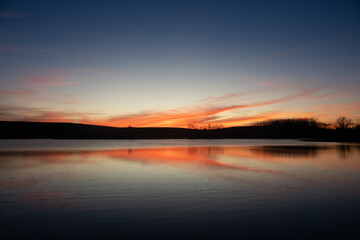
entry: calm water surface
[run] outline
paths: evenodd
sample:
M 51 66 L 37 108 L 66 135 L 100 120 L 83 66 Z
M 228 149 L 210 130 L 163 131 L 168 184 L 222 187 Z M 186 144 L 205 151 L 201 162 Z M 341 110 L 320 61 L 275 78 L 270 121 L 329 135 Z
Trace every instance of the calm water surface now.
M 272 237 L 289 239 L 300 238 L 337 236 L 346 238 L 357 232 L 360 221 L 360 144 L 317 143 L 288 140 L 86 140 L 0 140 L 0 234 L 1 238 L 92 239 L 110 238 L 117 239 L 143 238 L 152 239 L 241 239 Z

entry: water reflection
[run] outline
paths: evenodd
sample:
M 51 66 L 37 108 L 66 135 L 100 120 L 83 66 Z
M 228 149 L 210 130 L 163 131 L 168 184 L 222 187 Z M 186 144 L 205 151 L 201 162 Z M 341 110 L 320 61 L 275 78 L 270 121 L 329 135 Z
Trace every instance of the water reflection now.
M 0 209 L 2 216 L 0 223 L 7 232 L 6 237 L 37 237 L 41 228 L 45 230 L 40 235 L 49 237 L 57 234 L 61 239 L 78 238 L 101 238 L 105 232 L 111 237 L 136 238 L 177 238 L 221 238 L 235 234 L 246 238 L 250 236 L 264 237 L 281 235 L 284 228 L 291 232 L 295 232 L 304 237 L 312 237 L 317 232 L 322 236 L 326 233 L 350 232 L 360 212 L 357 201 L 360 197 L 360 145 L 348 145 L 274 146 L 204 146 L 141 148 L 98 150 L 72 150 L 0 151 Z M 263 232 L 256 231 L 260 228 L 267 230 Z
M 360 169 L 360 163 L 358 159 L 360 155 L 360 145 L 348 145 L 290 146 L 213 146 L 181 147 L 172 147 L 133 149 L 105 150 L 68 150 L 64 151 L 58 150 L 20 151 L 0 151 L 0 168 L 7 169 L 25 168 L 43 166 L 49 164 L 74 164 L 91 163 L 91 159 L 100 157 L 104 161 L 116 160 L 121 161 L 129 160 L 152 164 L 187 165 L 197 166 L 198 165 L 212 167 L 241 169 L 238 164 L 245 160 L 260 161 L 266 163 L 270 163 L 277 162 L 286 165 L 293 165 L 294 163 L 311 162 L 316 166 L 326 168 L 331 160 L 334 167 L 353 169 Z M 231 161 L 231 163 L 226 164 L 226 160 Z
M 326 146 L 318 145 L 320 146 L 312 145 L 308 146 L 304 145 L 292 146 L 258 146 L 252 147 L 252 150 L 259 153 L 263 153 L 266 155 L 273 156 L 292 157 L 305 156 L 309 158 L 315 158 L 316 156 L 325 152 L 332 151 L 335 149 L 339 157 L 346 159 L 348 156 L 351 157 L 360 153 L 360 145 L 354 144 L 341 144 L 339 145 L 334 145 Z

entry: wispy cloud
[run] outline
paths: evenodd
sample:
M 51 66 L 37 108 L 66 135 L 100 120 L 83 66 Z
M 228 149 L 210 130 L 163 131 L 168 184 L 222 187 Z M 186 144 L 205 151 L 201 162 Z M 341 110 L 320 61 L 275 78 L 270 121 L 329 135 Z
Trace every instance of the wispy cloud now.
M 29 107 L 25 107 L 13 105 L 0 105 L 0 121 L 19 121 L 54 122 L 70 122 L 93 123 L 92 119 L 99 117 L 100 113 L 90 112 L 84 112 L 64 110 L 55 110 L 51 108 Z
M 312 107 L 313 112 L 310 112 L 319 116 L 323 116 L 325 115 L 330 116 L 337 117 L 341 115 L 350 116 L 357 118 L 360 118 L 360 102 L 352 102 L 348 103 L 328 104 L 317 105 Z
M 82 102 L 80 98 L 68 94 L 64 94 L 54 93 L 48 89 L 41 87 L 44 85 L 39 85 L 36 87 L 26 87 L 12 88 L 0 90 L 0 98 L 3 102 L 8 99 L 6 102 L 12 102 L 10 100 L 17 100 L 17 102 L 25 102 L 36 103 L 47 102 L 48 104 L 57 105 L 61 104 L 66 105 L 74 105 L 78 104 Z M 48 84 L 43 86 L 50 86 L 49 82 Z M 51 86 L 55 85 L 54 82 Z M 58 85 L 60 83 L 55 83 Z
M 14 97 L 16 98 L 27 99 L 31 98 L 32 99 L 38 99 L 42 93 L 43 92 L 39 89 L 29 88 L 16 88 L 14 89 L 0 90 L 0 96 Z
M 0 95 L 19 97 L 27 98 L 30 97 L 40 97 L 40 95 L 49 95 L 48 93 L 50 92 L 49 88 L 56 86 L 67 85 L 76 85 L 80 83 L 74 79 L 78 76 L 75 74 L 86 73 L 88 70 L 72 69 L 67 70 L 61 69 L 60 70 L 54 69 L 56 70 L 49 69 L 51 70 L 46 70 L 34 75 L 20 76 L 16 87 L 1 90 Z
M 0 102 L 11 104 L 16 103 L 19 105 L 38 106 L 51 106 L 55 109 L 59 109 L 63 105 L 77 105 L 85 101 L 79 96 L 69 93 L 69 90 L 81 85 L 81 79 L 82 79 L 90 74 L 100 74 L 109 73 L 104 70 L 81 68 L 61 68 L 59 69 L 46 69 L 28 74 L 24 74 L 18 77 L 18 79 L 4 87 L 0 88 Z M 40 117 L 36 118 L 40 120 Z
M 342 86 L 325 86 L 322 91 L 318 93 L 314 96 L 314 99 L 330 99 L 343 97 L 350 96 L 356 93 L 356 90 L 353 88 L 349 89 Z
M 345 96 L 348 94 L 353 94 L 351 90 L 343 88 L 327 86 L 312 88 L 307 88 L 290 84 L 284 84 L 280 92 L 275 91 L 279 85 L 271 85 L 269 86 L 263 87 L 237 93 L 205 98 L 188 105 L 182 107 L 160 111 L 150 110 L 128 114 L 116 115 L 104 117 L 106 115 L 97 115 L 93 112 L 87 113 L 49 109 L 41 109 L 35 108 L 30 110 L 13 108 L 9 109 L 0 109 L 3 112 L 0 115 L 1 119 L 19 119 L 33 121 L 61 121 L 70 122 L 74 121 L 78 122 L 111 126 L 126 127 L 130 125 L 134 127 L 187 127 L 191 125 L 200 126 L 209 125 L 222 125 L 225 127 L 243 125 L 272 118 L 295 117 L 320 117 L 324 119 L 332 114 L 347 113 L 359 114 L 360 108 L 359 102 L 350 103 L 335 107 L 334 105 L 315 105 L 316 101 L 331 100 L 332 97 L 337 97 L 336 88 Z M 0 95 L 19 98 L 40 96 L 56 103 L 71 104 L 77 103 L 79 99 L 65 96 L 61 97 L 49 96 L 48 88 L 55 86 L 62 85 L 74 84 L 72 78 L 65 77 L 76 73 L 80 73 L 84 70 L 75 70 L 61 70 L 46 72 L 41 76 L 32 78 L 32 77 L 23 78 L 22 84 L 35 87 L 37 86 L 45 91 L 35 91 L 34 88 L 23 88 L 0 91 Z M 302 99 L 307 101 L 314 100 L 312 112 L 304 112 L 294 109 L 285 109 L 278 104 L 289 103 L 297 99 Z M 57 78 L 62 75 L 66 76 L 63 78 Z M 288 96 L 283 94 L 288 92 Z
M 290 101 L 300 97 L 311 96 L 320 89 L 309 89 L 307 90 L 303 90 L 288 96 L 287 97 L 277 98 L 269 100 L 250 103 L 227 105 L 218 105 L 224 100 L 230 100 L 232 97 L 236 99 L 238 95 L 236 94 L 222 96 L 216 97 L 218 98 L 207 99 L 208 102 L 212 102 L 214 105 L 208 104 L 205 107 L 201 105 L 190 107 L 186 109 L 181 108 L 160 112 L 156 111 L 136 114 L 122 115 L 102 120 L 100 124 L 116 126 L 127 126 L 129 125 L 139 127 L 167 127 L 174 126 L 185 127 L 189 125 L 222 124 L 227 126 L 240 124 L 246 122 L 264 120 L 269 118 L 275 115 L 275 112 L 252 115 L 248 116 L 234 117 L 225 117 L 220 115 L 223 113 L 241 109 L 257 108 L 261 107 Z
M 40 71 L 35 74 L 26 75 L 20 76 L 20 84 L 28 85 L 43 86 L 45 87 L 63 85 L 73 85 L 81 83 L 75 80 L 88 74 L 106 73 L 106 71 L 96 69 L 80 68 L 59 68 L 57 69 L 47 69 Z
M 226 95 L 216 96 L 210 96 L 206 98 L 200 100 L 195 103 L 196 104 L 204 104 L 225 103 L 228 101 L 232 102 L 237 99 L 253 96 L 257 94 L 262 94 L 276 90 L 281 89 L 288 89 L 292 91 L 295 89 L 301 89 L 301 86 L 299 84 L 282 81 L 273 81 L 269 82 L 263 82 L 259 83 L 259 87 L 240 92 L 227 94 Z
M 248 122 L 246 123 L 253 122 L 266 120 L 268 119 L 278 115 L 280 113 L 278 112 L 272 112 L 268 113 L 264 113 L 250 116 L 239 117 L 235 117 L 222 119 L 215 120 L 217 119 L 211 121 L 211 124 L 219 125 L 234 126 L 238 125 L 241 123 Z

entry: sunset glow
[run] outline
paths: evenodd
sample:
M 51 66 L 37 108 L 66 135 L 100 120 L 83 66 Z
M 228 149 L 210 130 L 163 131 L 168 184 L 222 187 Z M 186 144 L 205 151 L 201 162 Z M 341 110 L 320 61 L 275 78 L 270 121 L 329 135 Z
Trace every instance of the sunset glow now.
M 91 1 L 84 3 L 41 1 L 29 2 L 9 1 L 0 6 L 0 121 L 70 122 L 122 127 L 199 127 L 204 126 L 225 127 L 249 125 L 254 122 L 275 118 L 314 118 L 324 122 L 333 123 L 338 116 L 346 116 L 354 120 L 360 119 L 360 26 L 358 2 L 290 2 L 214 1 L 123 1 L 99 4 Z

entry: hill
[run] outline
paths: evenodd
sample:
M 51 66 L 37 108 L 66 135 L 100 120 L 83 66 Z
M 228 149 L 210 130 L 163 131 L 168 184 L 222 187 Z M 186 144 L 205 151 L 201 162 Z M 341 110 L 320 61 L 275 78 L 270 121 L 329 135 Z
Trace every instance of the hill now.
M 340 131 L 318 127 L 306 126 L 260 126 L 234 127 L 219 129 L 204 130 L 181 128 L 122 128 L 83 124 L 71 123 L 24 122 L 0 121 L 0 138 L 3 139 L 214 139 L 239 138 L 259 139 L 263 138 L 276 139 L 281 139 L 291 138 L 300 139 L 315 139 L 329 141 L 359 141 L 359 130 Z

